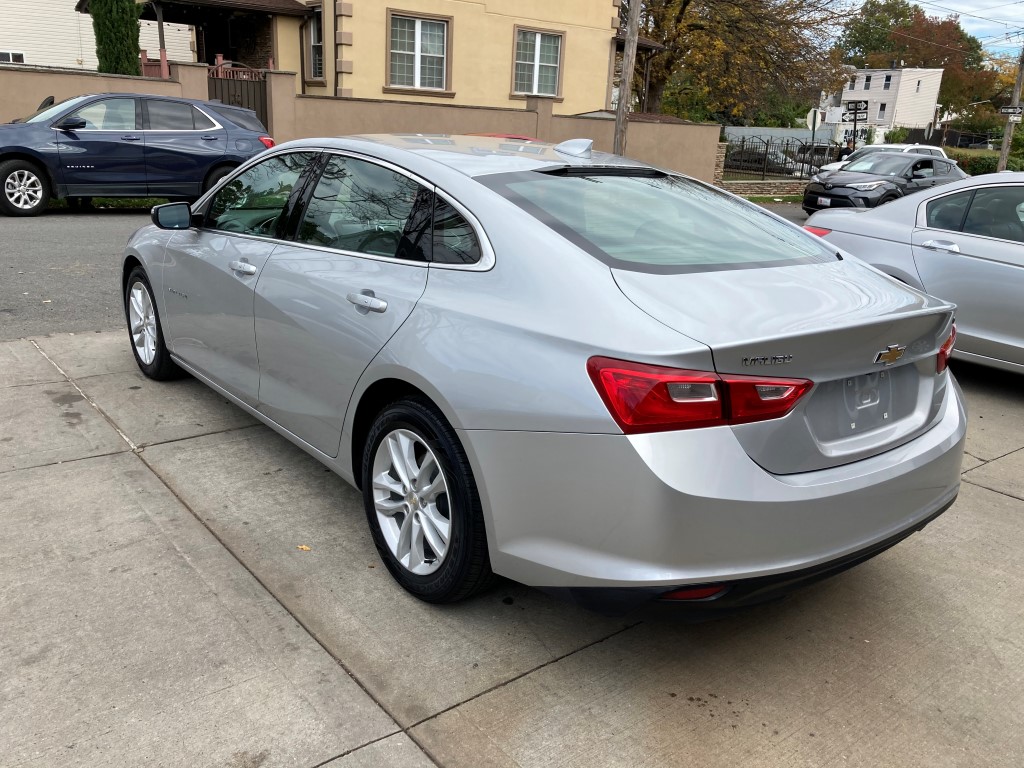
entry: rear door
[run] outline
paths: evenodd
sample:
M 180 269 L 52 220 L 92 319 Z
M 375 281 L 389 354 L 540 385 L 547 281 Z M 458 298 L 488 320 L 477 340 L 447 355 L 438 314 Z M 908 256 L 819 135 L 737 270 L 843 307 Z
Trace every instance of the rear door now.
M 922 224 L 911 235 L 914 259 L 924 287 L 928 292 L 957 303 L 958 348 L 966 352 L 1024 365 L 1024 210 L 1024 185 L 1000 185 L 958 192 L 931 200 L 926 205 Z
M 143 134 L 140 130 L 139 99 L 124 96 L 99 99 L 60 119 L 79 118 L 85 121 L 85 127 L 71 131 L 56 131 L 60 168 L 70 196 L 146 196 L 147 190 Z
M 185 102 L 152 98 L 142 100 L 148 194 L 155 196 L 174 196 L 197 197 L 202 193 L 204 180 L 211 167 L 225 155 L 227 143 L 227 131 L 218 121 L 193 105 Z
M 318 152 L 302 151 L 275 155 L 247 169 L 222 187 L 204 208 L 204 225 L 175 234 L 168 244 L 163 260 L 162 277 L 164 334 L 173 353 L 249 405 L 256 406 L 259 380 L 253 313 L 254 291 L 260 272 L 275 249 L 281 246 L 306 170 Z
M 359 376 L 411 313 L 427 283 L 433 189 L 398 168 L 341 154 L 332 154 L 311 196 L 293 244 L 279 247 L 264 268 L 256 288 L 255 325 L 260 367 L 259 410 L 300 438 L 328 456 L 337 456 L 346 408 Z

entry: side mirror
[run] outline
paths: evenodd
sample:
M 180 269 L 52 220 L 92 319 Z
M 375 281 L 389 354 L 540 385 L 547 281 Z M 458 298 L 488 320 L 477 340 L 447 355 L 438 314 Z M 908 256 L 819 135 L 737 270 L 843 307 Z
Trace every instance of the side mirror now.
M 161 229 L 172 230 L 188 230 L 192 223 L 192 213 L 188 202 L 174 202 L 153 207 L 151 211 L 151 217 L 154 224 Z
M 70 131 L 84 129 L 87 125 L 85 119 L 78 117 L 69 117 L 64 119 L 54 127 L 58 130 L 65 131 Z

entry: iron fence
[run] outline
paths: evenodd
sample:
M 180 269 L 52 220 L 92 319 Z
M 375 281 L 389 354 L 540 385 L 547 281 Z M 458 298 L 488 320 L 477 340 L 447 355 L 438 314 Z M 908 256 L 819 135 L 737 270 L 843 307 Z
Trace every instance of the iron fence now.
M 807 179 L 817 171 L 820 166 L 834 161 L 839 148 L 835 143 L 822 141 L 814 143 L 791 138 L 767 137 L 743 137 L 728 142 L 724 164 L 724 179 L 729 180 L 780 180 Z

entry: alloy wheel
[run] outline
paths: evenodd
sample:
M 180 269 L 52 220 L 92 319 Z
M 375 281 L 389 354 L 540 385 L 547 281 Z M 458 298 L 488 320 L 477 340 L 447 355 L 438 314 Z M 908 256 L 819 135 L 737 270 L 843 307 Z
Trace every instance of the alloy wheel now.
M 43 190 L 42 183 L 37 175 L 27 170 L 16 170 L 7 176 L 4 183 L 4 192 L 8 201 L 15 207 L 22 210 L 30 210 L 39 205 L 43 198 Z
M 144 283 L 138 281 L 132 286 L 129 296 L 129 305 L 128 310 L 130 329 L 136 353 L 141 361 L 146 365 L 152 364 L 156 356 L 157 334 L 155 309 L 149 292 Z
M 448 489 L 444 473 L 433 451 L 419 435 L 407 429 L 397 429 L 388 433 L 378 444 L 373 463 L 372 495 L 378 523 L 386 543 L 395 559 L 409 572 L 421 576 L 432 574 L 441 566 L 449 549 L 452 526 Z

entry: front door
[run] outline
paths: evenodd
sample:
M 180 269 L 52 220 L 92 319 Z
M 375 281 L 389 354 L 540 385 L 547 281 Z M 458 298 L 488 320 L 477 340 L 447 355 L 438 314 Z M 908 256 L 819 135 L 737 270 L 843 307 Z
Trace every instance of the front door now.
M 912 242 L 915 263 L 927 292 L 957 303 L 958 348 L 982 356 L 1024 365 L 1024 189 L 1024 185 L 1004 185 L 965 191 L 935 199 L 927 204 L 926 219 L 928 226 L 914 231 Z
M 210 169 L 227 151 L 227 131 L 220 124 L 196 107 L 184 102 L 149 98 L 142 100 L 148 192 L 152 196 L 174 196 L 197 197 L 202 193 L 204 181 Z
M 233 178 L 205 205 L 203 226 L 178 233 L 170 240 L 164 256 L 161 281 L 165 338 L 172 353 L 247 404 L 256 406 L 259 380 L 253 313 L 254 290 L 262 269 L 283 238 L 302 174 L 317 152 L 295 152 L 272 156 Z
M 137 99 L 130 97 L 114 97 L 94 101 L 62 119 L 79 118 L 86 122 L 82 129 L 57 131 L 57 137 L 60 167 L 69 196 L 147 196 L 147 186 L 144 156 L 144 138 L 139 126 Z
M 312 194 L 293 245 L 278 248 L 264 268 L 256 290 L 256 332 L 260 365 L 260 410 L 301 439 L 331 457 L 337 456 L 345 413 L 354 387 L 364 370 L 411 313 L 427 284 L 432 192 L 409 176 L 365 160 L 334 154 L 327 165 Z

